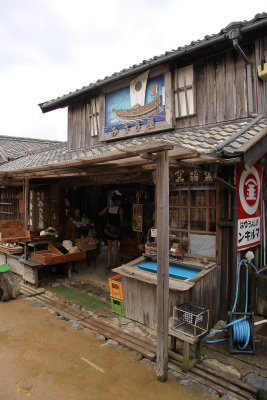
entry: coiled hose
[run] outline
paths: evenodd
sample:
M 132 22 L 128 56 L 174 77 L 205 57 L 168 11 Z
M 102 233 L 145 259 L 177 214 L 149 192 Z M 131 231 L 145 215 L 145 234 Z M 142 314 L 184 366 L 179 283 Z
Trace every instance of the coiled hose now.
M 244 350 L 247 346 L 250 341 L 250 337 L 251 329 L 249 321 L 246 318 L 246 316 L 235 320 L 227 324 L 221 329 L 212 331 L 205 338 L 206 343 L 215 343 L 225 341 L 229 338 L 225 338 L 214 340 L 208 340 L 208 337 L 216 333 L 227 332 L 229 327 L 232 326 L 233 328 L 233 340 L 236 344 L 239 350 Z M 232 312 L 235 312 L 238 297 L 239 283 L 240 271 L 243 264 L 245 264 L 246 268 L 246 294 L 245 313 L 247 313 L 248 301 L 248 263 L 255 269 L 256 273 L 260 273 L 258 271 L 251 261 L 249 261 L 246 259 L 242 259 L 239 264 L 237 273 L 236 286 L 236 292 L 234 304 Z

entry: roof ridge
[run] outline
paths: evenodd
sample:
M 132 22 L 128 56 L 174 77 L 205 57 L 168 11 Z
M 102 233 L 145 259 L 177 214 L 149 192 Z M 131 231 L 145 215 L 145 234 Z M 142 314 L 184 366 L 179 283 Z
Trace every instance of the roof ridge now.
M 125 78 L 127 74 L 132 75 L 141 71 L 139 70 L 146 67 L 148 68 L 152 64 L 163 61 L 167 61 L 168 58 L 177 56 L 181 53 L 187 52 L 190 49 L 197 48 L 199 45 L 207 43 L 207 45 L 214 40 L 220 38 L 229 37 L 227 32 L 231 26 L 236 24 L 241 25 L 241 29 L 247 26 L 253 25 L 260 20 L 267 19 L 267 13 L 257 13 L 252 20 L 248 21 L 236 22 L 232 22 L 215 34 L 207 35 L 202 39 L 191 41 L 191 43 L 187 45 L 177 47 L 177 49 L 167 51 L 163 54 L 155 56 L 138 64 L 133 64 L 132 66 L 123 69 L 119 72 L 115 72 L 111 75 L 98 80 L 80 88 L 50 100 L 45 102 L 39 103 L 39 105 L 43 112 L 50 111 L 50 109 L 45 110 L 48 108 L 55 103 L 66 100 L 69 98 L 95 88 L 108 84 L 112 81 L 117 78 Z

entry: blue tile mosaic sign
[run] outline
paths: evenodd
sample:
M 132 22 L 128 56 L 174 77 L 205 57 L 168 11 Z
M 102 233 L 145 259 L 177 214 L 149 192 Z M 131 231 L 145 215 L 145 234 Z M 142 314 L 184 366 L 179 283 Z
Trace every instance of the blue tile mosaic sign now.
M 147 71 L 131 81 L 129 85 L 109 93 L 105 97 L 105 122 L 104 133 L 115 136 L 123 134 L 125 135 L 130 132 L 136 132 L 154 129 L 159 121 L 166 121 L 165 102 L 165 93 L 164 74 L 149 78 L 149 71 Z

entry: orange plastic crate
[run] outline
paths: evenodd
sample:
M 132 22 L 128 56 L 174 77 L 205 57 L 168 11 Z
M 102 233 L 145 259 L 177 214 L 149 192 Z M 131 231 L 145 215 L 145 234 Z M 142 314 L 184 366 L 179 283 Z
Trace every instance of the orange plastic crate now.
M 109 279 L 110 296 L 115 298 L 123 300 L 123 288 L 122 275 L 120 274 L 121 275 L 117 275 Z

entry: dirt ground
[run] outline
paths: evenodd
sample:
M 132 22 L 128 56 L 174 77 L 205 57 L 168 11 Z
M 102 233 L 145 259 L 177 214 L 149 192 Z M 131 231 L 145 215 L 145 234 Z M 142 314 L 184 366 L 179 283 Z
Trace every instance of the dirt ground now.
M 120 352 L 118 346 L 114 347 L 103 346 L 103 342 L 98 341 L 89 330 L 77 330 L 72 327 L 70 322 L 55 319 L 55 317 L 48 309 L 40 307 L 33 300 L 29 300 L 21 298 L 7 302 L 0 302 L 0 400 L 18 400 L 30 398 L 34 400 L 112 400 L 116 399 L 125 400 L 137 399 L 156 400 L 180 399 L 189 400 L 204 399 L 193 390 L 180 387 L 173 376 L 169 374 L 169 380 L 164 383 L 157 381 L 155 372 L 147 365 L 132 359 L 130 352 Z

